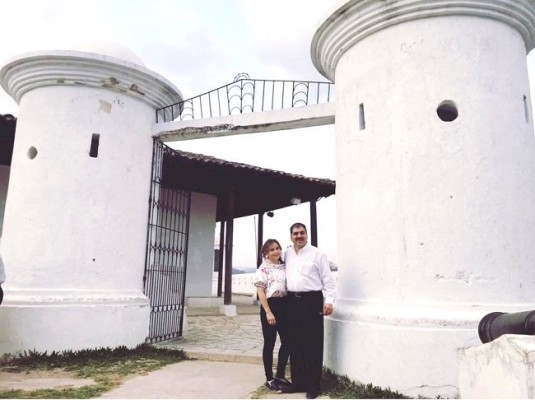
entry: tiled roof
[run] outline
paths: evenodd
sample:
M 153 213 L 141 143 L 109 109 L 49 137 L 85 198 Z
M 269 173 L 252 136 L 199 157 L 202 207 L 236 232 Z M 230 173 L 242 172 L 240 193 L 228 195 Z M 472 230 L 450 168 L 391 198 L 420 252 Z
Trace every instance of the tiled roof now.
M 227 161 L 210 156 L 171 149 L 166 146 L 162 172 L 162 184 L 168 187 L 202 193 L 211 194 L 218 197 L 217 221 L 228 219 L 226 200 L 231 192 L 234 199 L 233 214 L 234 218 L 258 214 L 294 205 L 297 199 L 302 203 L 313 201 L 335 194 L 336 182 L 330 179 L 309 177 L 247 164 Z
M 264 175 L 276 175 L 290 179 L 301 181 L 305 181 L 330 185 L 335 185 L 335 181 L 329 179 L 309 177 L 303 175 L 295 174 L 277 170 L 264 168 L 248 164 L 228 161 L 211 156 L 179 150 L 175 150 L 175 152 L 186 159 L 203 163 L 239 170 L 246 170 Z

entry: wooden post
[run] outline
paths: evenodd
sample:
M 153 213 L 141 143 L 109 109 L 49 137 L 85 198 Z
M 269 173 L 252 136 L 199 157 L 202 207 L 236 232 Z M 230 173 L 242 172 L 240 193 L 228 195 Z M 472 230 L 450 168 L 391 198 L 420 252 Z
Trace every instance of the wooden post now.
M 258 220 L 257 235 L 258 239 L 257 248 L 257 268 L 259 267 L 262 262 L 262 256 L 261 251 L 263 243 L 263 213 L 259 213 L 258 216 Z
M 310 226 L 311 232 L 310 231 L 311 236 L 311 245 L 318 247 L 317 246 L 318 241 L 317 238 L 317 216 L 316 201 L 314 201 L 316 200 L 310 201 L 310 214 L 311 228 Z
M 232 259 L 233 237 L 234 208 L 234 188 L 229 189 L 227 201 L 227 211 L 226 215 L 227 219 L 226 224 L 225 259 L 225 277 L 224 300 L 224 305 L 230 305 L 232 302 L 232 269 L 233 263 Z
M 223 261 L 225 245 L 225 221 L 221 219 L 220 224 L 219 249 L 219 254 L 217 270 L 218 270 L 217 297 L 222 297 L 222 290 L 223 268 Z

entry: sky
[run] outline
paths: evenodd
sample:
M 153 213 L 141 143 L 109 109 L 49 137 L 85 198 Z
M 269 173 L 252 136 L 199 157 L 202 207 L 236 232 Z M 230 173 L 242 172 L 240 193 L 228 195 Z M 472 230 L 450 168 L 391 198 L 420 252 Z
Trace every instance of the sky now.
M 0 0 L 0 8 L 3 17 L 0 26 L 0 65 L 13 56 L 32 50 L 82 49 L 91 44 L 109 42 L 124 46 L 136 53 L 144 62 L 146 67 L 164 76 L 178 88 L 186 99 L 231 82 L 237 74 L 244 72 L 254 79 L 275 79 L 326 81 L 313 67 L 310 56 L 310 43 L 317 28 L 341 1 L 336 0 L 62 0 Z M 263 167 L 315 177 L 336 179 L 335 138 L 334 125 L 304 129 L 175 142 L 172 147 Z M 264 239 L 277 238 L 284 248 L 290 244 L 289 227 L 296 220 L 309 224 L 309 203 L 274 211 L 274 218 L 264 217 Z M 234 230 L 234 266 L 253 266 L 256 262 L 256 216 L 236 220 Z M 333 262 L 337 260 L 335 195 L 318 201 L 318 244 Z M 18 115 L 17 104 L 0 89 L 0 113 Z M 527 58 L 532 94 L 535 89 L 535 56 L 532 51 Z M 217 228 L 213 236 L 219 237 Z
M 89 49 L 106 42 L 127 47 L 140 57 L 148 68 L 167 78 L 180 90 L 185 98 L 193 97 L 231 82 L 237 74 L 246 72 L 252 79 L 326 81 L 313 67 L 310 56 L 310 44 L 316 28 L 329 14 L 338 0 L 59 0 L 0 0 L 3 17 L 0 26 L 0 65 L 17 55 L 28 51 L 62 49 Z M 322 127 L 168 143 L 172 147 L 225 159 L 313 177 L 335 179 L 335 148 L 334 125 Z M 309 203 L 275 211 L 272 218 L 264 217 L 264 240 L 276 237 L 284 248 L 291 244 L 289 226 L 297 220 L 309 225 Z M 235 266 L 256 266 L 257 217 L 246 217 L 235 220 L 233 257 Z M 335 195 L 317 202 L 319 247 L 335 262 L 337 257 Z M 18 105 L 0 88 L 0 113 L 18 115 Z M 220 237 L 217 227 L 213 236 Z

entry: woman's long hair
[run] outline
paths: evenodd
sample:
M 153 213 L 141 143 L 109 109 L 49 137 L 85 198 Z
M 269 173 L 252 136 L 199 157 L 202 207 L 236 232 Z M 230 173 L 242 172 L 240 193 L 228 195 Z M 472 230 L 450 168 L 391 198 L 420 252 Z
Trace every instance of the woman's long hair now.
M 266 258 L 267 255 L 271 246 L 271 245 L 275 244 L 278 246 L 282 254 L 282 248 L 279 242 L 275 239 L 268 239 L 263 245 L 261 251 L 262 257 L 265 258 Z M 283 257 L 279 256 L 279 263 L 283 263 L 282 258 Z

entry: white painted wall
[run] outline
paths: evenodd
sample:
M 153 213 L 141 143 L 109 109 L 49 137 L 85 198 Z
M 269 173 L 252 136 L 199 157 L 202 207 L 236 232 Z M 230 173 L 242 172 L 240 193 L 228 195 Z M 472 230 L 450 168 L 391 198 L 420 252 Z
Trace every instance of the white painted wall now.
M 186 297 L 212 297 L 212 279 L 214 264 L 214 233 L 216 221 L 216 216 L 217 198 L 211 195 L 192 192 L 190 211 L 189 233 L 188 246 L 188 258 L 186 278 Z
M 330 78 L 336 77 L 337 203 L 339 250 L 339 295 L 333 317 L 327 321 L 326 366 L 358 380 L 398 390 L 411 396 L 458 396 L 457 348 L 478 344 L 477 323 L 490 311 L 517 311 L 535 308 L 533 269 L 535 261 L 535 144 L 531 114 L 526 119 L 524 97 L 531 111 L 526 59 L 526 43 L 519 32 L 503 21 L 511 20 L 499 11 L 506 9 L 535 22 L 535 6 L 532 2 L 493 1 L 483 2 L 455 1 L 457 15 L 452 15 L 445 2 L 429 1 L 416 13 L 410 1 L 350 1 L 348 9 L 319 30 L 315 37 L 316 63 Z M 435 110 L 444 99 L 456 102 L 460 116 L 453 122 L 440 121 Z M 359 104 L 364 106 L 365 127 L 359 119 Z M 533 35 L 533 25 L 525 29 Z M 491 12 L 492 18 L 479 16 Z

